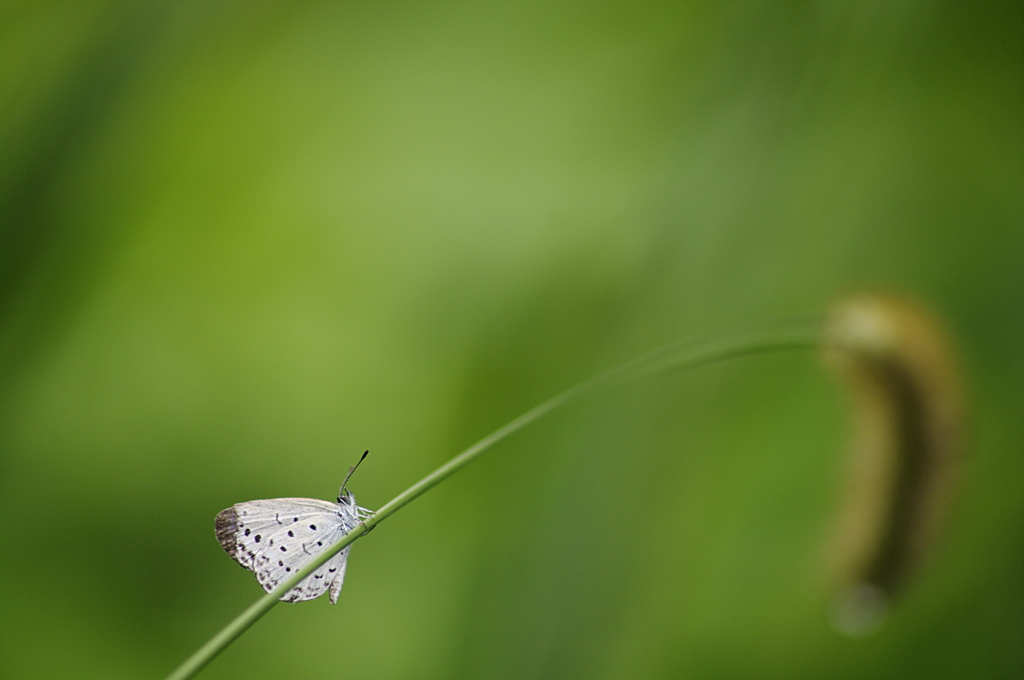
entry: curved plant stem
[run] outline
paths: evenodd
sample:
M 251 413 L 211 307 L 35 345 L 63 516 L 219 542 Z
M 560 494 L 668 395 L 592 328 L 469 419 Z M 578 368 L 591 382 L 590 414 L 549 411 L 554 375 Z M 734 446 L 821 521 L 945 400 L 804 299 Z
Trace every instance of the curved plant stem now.
M 284 594 L 341 550 L 401 508 L 472 461 L 496 443 L 570 401 L 600 388 L 605 388 L 628 381 L 677 370 L 684 370 L 746 355 L 777 350 L 814 348 L 820 344 L 819 324 L 803 322 L 793 329 L 764 331 L 742 339 L 701 344 L 674 343 L 653 351 L 604 373 L 584 381 L 548 399 L 477 442 L 389 501 L 359 526 L 323 552 L 270 593 L 264 595 L 213 637 L 168 676 L 165 680 L 185 680 L 192 677 L 279 601 Z

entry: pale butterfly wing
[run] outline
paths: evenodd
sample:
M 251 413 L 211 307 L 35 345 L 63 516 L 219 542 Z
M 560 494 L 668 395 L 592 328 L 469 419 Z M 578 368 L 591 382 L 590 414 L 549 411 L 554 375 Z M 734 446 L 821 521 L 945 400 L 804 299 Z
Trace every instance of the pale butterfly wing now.
M 354 504 L 354 497 L 348 496 L 342 500 L 350 502 L 334 503 L 315 499 L 291 498 L 252 501 L 237 504 L 221 512 L 216 519 L 216 534 L 223 548 L 242 566 L 254 572 L 258 581 L 266 592 L 270 592 L 304 565 L 355 527 L 365 511 Z M 331 603 L 336 603 L 343 581 L 349 548 L 347 547 L 282 596 L 281 601 L 295 602 L 317 598 L 330 590 Z

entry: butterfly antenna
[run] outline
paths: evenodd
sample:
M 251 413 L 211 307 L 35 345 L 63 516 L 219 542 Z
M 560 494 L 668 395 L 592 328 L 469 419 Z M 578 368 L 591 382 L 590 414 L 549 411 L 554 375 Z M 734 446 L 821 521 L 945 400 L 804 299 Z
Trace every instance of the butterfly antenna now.
M 367 449 L 362 455 L 358 462 L 353 466 L 351 468 L 342 485 L 341 490 L 342 495 L 347 495 L 347 488 L 346 490 L 347 483 L 355 471 L 364 459 L 365 459 L 369 452 Z

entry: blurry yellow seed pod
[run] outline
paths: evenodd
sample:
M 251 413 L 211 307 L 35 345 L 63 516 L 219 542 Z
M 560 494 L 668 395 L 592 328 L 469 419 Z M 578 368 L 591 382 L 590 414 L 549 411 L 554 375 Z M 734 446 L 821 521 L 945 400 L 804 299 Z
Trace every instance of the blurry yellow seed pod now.
M 831 553 L 831 571 L 836 590 L 831 613 L 832 623 L 840 632 L 854 635 L 870 633 L 883 623 L 889 604 L 916 572 L 941 525 L 960 466 L 964 435 L 964 406 L 961 382 L 950 345 L 936 318 L 910 302 L 881 297 L 861 296 L 842 301 L 829 313 L 824 342 L 826 361 L 841 377 L 848 388 L 853 417 L 852 450 L 847 471 L 846 492 Z

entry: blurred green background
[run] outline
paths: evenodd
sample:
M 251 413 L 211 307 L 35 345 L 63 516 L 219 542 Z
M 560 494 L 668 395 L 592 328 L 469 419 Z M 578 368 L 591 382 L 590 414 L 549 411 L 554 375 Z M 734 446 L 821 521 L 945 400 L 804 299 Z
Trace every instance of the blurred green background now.
M 283 496 L 333 498 L 347 469 L 367 447 L 372 453 L 351 484 L 362 506 L 376 508 L 455 453 L 553 393 L 654 347 L 684 337 L 732 337 L 771 320 L 820 311 L 847 292 L 901 290 L 939 311 L 958 339 L 972 399 L 971 446 L 957 504 L 940 549 L 877 636 L 844 639 L 827 627 L 820 559 L 838 503 L 848 424 L 843 393 L 810 351 L 752 357 L 630 386 L 577 403 L 511 438 L 355 544 L 341 601 L 278 606 L 204 671 L 203 678 L 1011 678 L 1024 672 L 1024 26 L 1021 2 L 466 3 L 462 2 L 74 2 L 7 0 L 0 7 L 0 505 L 2 517 L 0 660 L 4 678 L 161 678 L 261 593 L 255 579 L 232 562 L 214 540 L 213 515 L 238 501 Z

